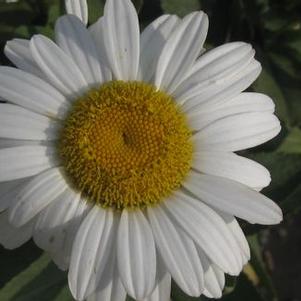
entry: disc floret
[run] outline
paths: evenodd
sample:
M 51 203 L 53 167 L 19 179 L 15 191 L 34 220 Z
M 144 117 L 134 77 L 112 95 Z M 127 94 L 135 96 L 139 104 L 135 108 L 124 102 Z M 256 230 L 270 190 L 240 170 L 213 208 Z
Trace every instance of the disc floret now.
M 113 81 L 103 85 L 98 89 L 93 89 L 74 103 L 65 120 L 64 126 L 60 134 L 59 145 L 59 153 L 68 179 L 75 188 L 86 196 L 87 200 L 102 206 L 118 209 L 131 208 L 140 208 L 158 203 L 179 187 L 191 167 L 192 153 L 191 132 L 187 124 L 185 116 L 179 109 L 172 97 L 148 84 L 140 82 L 133 82 Z

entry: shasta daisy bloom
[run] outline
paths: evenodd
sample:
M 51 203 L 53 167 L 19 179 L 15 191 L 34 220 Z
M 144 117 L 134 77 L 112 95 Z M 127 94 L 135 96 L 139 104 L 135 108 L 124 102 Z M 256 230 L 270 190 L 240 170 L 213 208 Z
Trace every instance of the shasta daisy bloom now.
M 225 279 L 224 274 L 238 275 L 250 257 L 248 243 L 235 217 L 257 224 L 278 224 L 282 218 L 281 210 L 276 204 L 258 192 L 270 182 L 269 172 L 262 165 L 233 153 L 253 147 L 271 139 L 280 132 L 280 124 L 274 114 L 274 102 L 264 94 L 243 92 L 259 75 L 261 68 L 250 45 L 242 42 L 229 43 L 203 53 L 203 46 L 208 26 L 207 16 L 202 12 L 194 12 L 181 19 L 173 15 L 164 15 L 154 21 L 140 35 L 137 14 L 130 0 L 107 0 L 102 18 L 87 29 L 87 7 L 85 1 L 66 1 L 66 7 L 71 14 L 60 17 L 55 26 L 55 42 L 41 35 L 34 35 L 30 41 L 17 39 L 8 42 L 4 53 L 18 68 L 0 66 L 0 96 L 8 102 L 0 104 L 0 211 L 0 241 L 6 248 L 16 248 L 32 237 L 37 245 L 49 253 L 58 266 L 68 272 L 70 290 L 76 300 L 125 300 L 126 294 L 138 300 L 169 301 L 172 278 L 187 295 L 194 296 L 204 295 L 216 298 L 221 296 Z

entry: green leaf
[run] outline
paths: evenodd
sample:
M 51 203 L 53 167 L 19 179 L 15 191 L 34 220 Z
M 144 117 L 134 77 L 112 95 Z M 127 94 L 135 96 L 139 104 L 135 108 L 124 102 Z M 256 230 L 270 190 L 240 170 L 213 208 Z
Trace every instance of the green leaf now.
M 164 13 L 169 14 L 175 14 L 181 17 L 182 17 L 189 13 L 193 11 L 200 10 L 200 4 L 199 0 L 161 0 L 161 5 L 164 12 Z
M 138 12 L 139 12 L 143 5 L 143 0 L 132 0 L 133 3 L 137 11 Z
M 237 283 L 238 277 L 231 276 L 227 275 L 224 276 L 226 276 L 225 285 L 223 293 L 223 295 L 226 295 L 231 293 L 235 290 Z
M 91 24 L 95 23 L 103 14 L 103 10 L 105 2 L 105 0 L 88 0 L 88 5 L 89 23 Z
M 70 301 L 74 300 L 72 296 L 71 295 L 68 285 L 66 284 L 61 290 L 57 296 L 52 300 L 55 301 Z
M 50 26 L 54 26 L 55 23 L 57 19 L 58 18 L 62 15 L 65 14 L 65 9 L 63 5 L 62 6 L 60 2 L 58 2 L 52 5 L 48 8 L 48 16 L 47 25 Z
M 293 191 L 293 192 L 289 194 L 287 198 L 282 202 L 282 208 L 286 215 L 287 214 L 297 214 L 301 209 L 301 184 L 299 184 Z
M 16 276 L 0 290 L 0 300 L 13 301 L 30 301 L 35 300 L 52 301 L 56 298 L 61 298 L 56 300 L 63 301 L 72 301 L 71 295 L 65 291 L 66 281 L 66 273 L 60 271 L 51 261 L 51 260 L 47 254 L 44 254 L 22 272 Z M 60 296 L 64 296 L 63 300 Z
M 278 150 L 279 152 L 295 154 L 301 154 L 301 130 L 298 128 L 292 128 L 292 129 L 286 137 L 283 142 L 280 146 Z
M 301 95 L 301 89 L 299 88 L 294 87 L 290 87 L 284 83 L 283 82 L 284 88 L 283 90 L 286 96 L 288 107 L 289 105 L 290 117 L 291 121 L 292 119 L 292 125 L 297 126 L 301 126 L 301 107 L 300 103 Z M 299 85 L 301 82 L 301 77 L 299 80 Z
M 31 264 L 38 258 L 41 256 L 41 250 L 31 241 L 28 242 L 19 248 L 12 250 L 7 250 L 0 246 L 0 271 L 5 271 L 5 273 L 0 272 L 0 289 L 8 282 Z
M 257 80 L 253 85 L 254 90 L 257 92 L 266 94 L 272 98 L 275 103 L 276 107 L 276 115 L 287 124 L 290 124 L 290 120 L 287 107 L 285 98 L 278 84 L 272 74 L 267 68 L 263 68 L 262 72 Z
M 260 291 L 262 296 L 264 296 L 266 300 L 273 300 L 276 298 L 277 294 L 271 278 L 262 255 L 262 249 L 260 244 L 258 235 L 253 235 L 248 237 L 248 241 L 250 246 L 251 252 L 251 265 L 259 279 L 259 283 L 257 284 L 258 288 Z
M 287 20 L 281 18 L 275 17 L 277 18 L 267 18 L 266 22 L 264 24 L 265 28 L 268 30 L 277 32 L 278 31 L 282 29 L 286 25 L 287 21 Z
M 264 300 L 260 295 L 256 289 L 244 274 L 241 274 L 237 279 L 237 284 L 235 288 L 235 290 L 231 291 L 233 292 L 223 296 L 220 300 L 221 301 L 264 301 Z M 211 299 L 205 299 L 208 300 L 213 300 Z
M 273 200 L 275 202 L 282 208 L 285 215 L 287 211 L 285 203 L 290 194 L 297 189 L 301 182 L 301 156 L 294 154 L 288 154 L 277 152 L 257 152 L 259 153 L 245 154 L 245 156 L 251 159 L 256 161 L 266 167 L 270 172 L 272 181 L 269 186 L 263 189 L 262 193 Z M 258 225 L 253 225 L 245 222 L 241 222 L 241 225 L 246 235 L 250 235 L 256 233 L 265 228 L 269 228 L 270 227 Z
M 34 13 L 30 5 L 24 1 L 19 1 L 15 3 L 5 4 L 7 3 L 0 3 L 0 19 L 1 23 L 3 23 L 7 25 L 12 25 L 17 26 L 21 24 L 29 24 L 34 17 Z
M 249 154 L 248 157 L 260 163 L 266 167 L 270 171 L 272 180 L 269 186 L 263 190 L 263 193 L 281 205 L 281 203 L 297 186 L 301 181 L 300 177 L 301 163 L 301 156 L 294 154 L 288 154 L 273 152 L 261 152 L 253 154 Z
M 296 54 L 293 49 L 286 45 L 282 45 L 282 46 L 268 53 L 270 63 L 272 68 L 279 87 L 285 97 L 286 102 L 290 117 L 290 125 L 301 125 L 301 109 L 300 105 L 301 93 L 301 88 L 300 84 L 301 80 L 300 67 L 301 60 L 300 59 L 300 54 Z M 300 38 L 301 40 L 301 33 Z
M 0 39 L 1 43 L 3 43 L 5 44 L 7 40 L 12 39 L 14 37 L 14 33 L 15 27 L 11 26 L 2 25 L 0 28 Z
M 296 74 L 296 67 L 290 57 L 285 56 L 278 53 L 273 52 L 269 52 L 269 57 L 274 64 L 283 72 L 292 77 L 294 77 Z
M 16 38 L 17 37 L 22 38 L 29 39 L 35 34 L 42 34 L 50 38 L 54 38 L 54 34 L 53 27 L 35 26 L 29 26 L 23 25 L 25 26 L 20 26 L 16 28 L 14 33 Z

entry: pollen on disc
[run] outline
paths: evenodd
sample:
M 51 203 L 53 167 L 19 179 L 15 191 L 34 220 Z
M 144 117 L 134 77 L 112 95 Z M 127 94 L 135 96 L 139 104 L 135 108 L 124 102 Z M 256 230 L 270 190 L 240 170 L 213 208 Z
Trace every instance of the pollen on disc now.
M 98 89 L 92 90 L 81 98 L 76 100 L 66 118 L 60 136 L 58 147 L 59 156 L 70 184 L 85 196 L 88 201 L 101 206 L 117 209 L 132 208 L 140 208 L 158 203 L 178 188 L 191 167 L 193 149 L 191 141 L 191 133 L 184 115 L 170 96 L 148 84 L 140 82 L 134 82 L 112 81 L 103 85 Z

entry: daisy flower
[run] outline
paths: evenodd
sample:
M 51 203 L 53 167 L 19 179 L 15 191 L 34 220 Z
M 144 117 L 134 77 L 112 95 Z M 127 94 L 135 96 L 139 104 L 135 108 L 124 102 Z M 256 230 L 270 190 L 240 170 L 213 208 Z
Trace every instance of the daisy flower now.
M 274 202 L 258 192 L 270 182 L 269 171 L 258 163 L 233 153 L 265 143 L 279 133 L 280 125 L 274 114 L 274 103 L 267 95 L 243 92 L 259 75 L 261 68 L 250 45 L 242 42 L 228 43 L 207 52 L 202 51 L 208 27 L 208 18 L 204 12 L 194 12 L 181 19 L 173 15 L 164 15 L 154 21 L 140 34 L 137 14 L 130 0 L 106 0 L 104 16 L 87 28 L 87 2 L 66 0 L 68 14 L 59 18 L 55 27 L 55 42 L 42 35 L 34 35 L 31 40 L 14 39 L 6 44 L 5 53 L 17 68 L 0 66 L 0 96 L 8 102 L 0 104 L 0 225 L 0 242 L 7 248 L 16 248 L 32 237 L 37 245 L 49 253 L 60 268 L 67 271 L 70 290 L 76 300 L 107 300 L 124 301 L 127 295 L 137 300 L 165 301 L 170 299 L 171 278 L 189 296 L 221 297 L 225 281 L 225 274 L 238 275 L 250 257 L 248 243 L 235 217 L 257 224 L 278 224 L 282 219 L 281 210 Z

